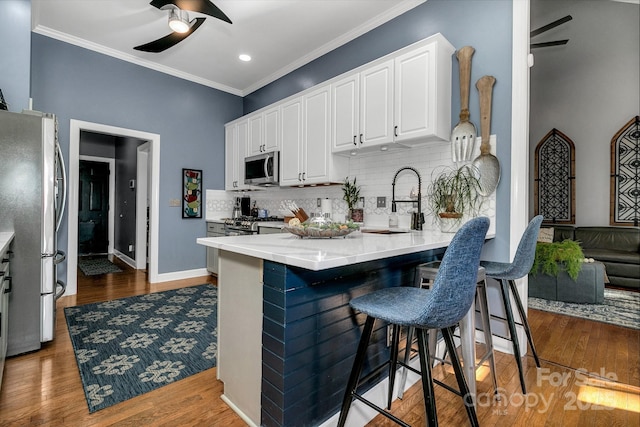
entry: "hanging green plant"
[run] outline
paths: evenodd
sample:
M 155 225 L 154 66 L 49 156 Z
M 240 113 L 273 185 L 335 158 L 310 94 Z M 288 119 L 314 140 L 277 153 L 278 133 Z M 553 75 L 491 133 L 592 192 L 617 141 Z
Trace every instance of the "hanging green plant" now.
M 578 242 L 571 240 L 565 240 L 561 242 L 546 243 L 538 242 L 536 248 L 534 263 L 530 271 L 534 275 L 539 273 L 557 276 L 560 265 L 566 271 L 571 278 L 575 281 L 581 269 L 582 263 L 584 259 L 584 254 Z

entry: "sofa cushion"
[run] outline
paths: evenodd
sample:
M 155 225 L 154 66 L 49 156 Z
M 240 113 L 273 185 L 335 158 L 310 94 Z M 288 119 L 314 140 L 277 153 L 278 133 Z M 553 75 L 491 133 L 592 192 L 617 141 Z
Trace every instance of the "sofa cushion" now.
M 605 264 L 607 275 L 619 277 L 626 277 L 638 280 L 640 280 L 640 267 L 636 264 L 625 264 L 621 263 L 604 261 L 603 263 Z
M 594 248 L 601 249 L 607 249 L 617 251 L 640 252 L 640 228 L 630 227 L 575 227 L 575 240 L 579 241 L 583 249 L 590 249 Z
M 640 252 L 615 251 L 597 248 L 591 248 L 589 249 L 583 249 L 583 251 L 585 258 L 593 258 L 600 261 L 607 262 L 614 262 L 628 264 L 633 264 L 640 274 Z

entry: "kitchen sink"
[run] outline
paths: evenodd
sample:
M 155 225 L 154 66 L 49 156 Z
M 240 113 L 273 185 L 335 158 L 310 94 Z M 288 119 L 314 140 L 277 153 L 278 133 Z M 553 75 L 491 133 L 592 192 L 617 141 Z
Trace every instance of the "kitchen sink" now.
M 410 233 L 412 230 L 404 228 L 368 228 L 370 229 L 364 228 L 359 229 L 362 233 L 383 234 L 393 234 L 406 233 Z

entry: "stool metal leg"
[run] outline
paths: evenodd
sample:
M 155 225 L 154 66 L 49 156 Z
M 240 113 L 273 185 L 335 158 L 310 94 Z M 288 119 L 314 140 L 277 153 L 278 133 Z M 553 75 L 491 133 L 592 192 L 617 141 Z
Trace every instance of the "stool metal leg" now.
M 356 391 L 359 379 L 366 356 L 366 352 L 374 326 L 375 318 L 368 316 L 366 320 L 362 335 L 358 347 L 353 366 L 347 384 L 340 414 L 338 425 L 340 427 L 344 426 L 346 421 L 349 410 L 353 399 L 353 395 Z
M 427 333 L 427 330 L 421 329 L 417 330 L 421 372 L 426 417 L 427 419 L 427 425 L 430 427 L 436 427 L 438 425 L 433 383 L 431 368 L 431 364 Z
M 483 357 L 489 359 L 489 364 L 492 375 L 494 389 L 496 394 L 498 394 L 497 380 L 496 375 L 495 359 L 490 322 L 490 318 L 488 308 L 488 304 L 486 290 L 486 281 L 482 281 L 478 286 L 476 294 L 480 308 L 481 318 L 484 335 L 486 351 L 488 354 Z
M 430 357 L 434 360 L 431 366 L 435 363 L 437 355 L 437 329 L 427 330 Z M 415 331 L 415 327 L 408 327 L 407 332 L 407 337 L 404 357 L 403 361 L 405 365 L 408 365 L 410 360 L 413 337 Z M 399 400 L 403 398 L 404 390 L 406 382 L 408 370 L 407 368 L 403 368 L 400 374 L 398 395 Z M 446 353 L 446 347 L 445 349 L 445 355 Z
M 519 343 L 510 300 L 508 282 L 504 279 L 500 279 L 500 286 L 502 298 L 504 306 L 514 353 L 514 355 L 519 372 L 520 380 L 523 393 L 526 394 L 526 388 L 522 364 Z
M 514 280 L 509 280 L 509 284 L 512 292 L 514 296 L 514 299 L 520 315 L 522 324 L 525 330 L 528 341 L 533 355 L 535 360 L 536 365 L 539 369 L 541 367 L 540 363 L 534 344 L 531 332 L 529 326 L 527 316 L 523 306 Z
M 405 365 L 408 365 L 410 360 L 412 343 L 413 337 L 415 331 L 414 327 L 411 326 L 407 328 L 407 335 L 405 351 L 403 361 Z M 407 368 L 403 368 L 400 375 L 398 397 L 399 399 L 403 399 L 404 389 L 406 382 L 408 370 Z
M 467 412 L 471 425 L 475 427 L 480 425 L 479 424 L 473 400 L 473 396 L 470 391 L 463 373 L 459 358 L 456 351 L 455 345 L 453 341 L 453 328 L 446 328 L 442 330 L 443 337 L 450 354 L 452 364 L 458 383 L 459 388 L 463 398 L 465 408 Z
M 391 404 L 393 397 L 393 390 L 396 373 L 399 345 L 400 327 L 395 324 L 392 327 L 392 341 L 390 350 L 391 352 L 389 368 L 389 384 L 387 406 L 387 410 L 391 410 Z

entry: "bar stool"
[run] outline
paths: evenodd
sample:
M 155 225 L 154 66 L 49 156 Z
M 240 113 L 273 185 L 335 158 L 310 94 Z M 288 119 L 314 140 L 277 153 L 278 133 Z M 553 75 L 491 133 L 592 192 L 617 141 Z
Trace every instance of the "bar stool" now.
M 486 291 L 486 282 L 485 269 L 480 266 L 477 271 L 475 296 L 481 319 L 486 351 L 480 360 L 475 363 L 475 326 L 473 331 L 465 331 L 464 335 L 461 331 L 461 343 L 463 347 L 462 355 L 463 369 L 466 374 L 471 394 L 475 396 L 475 372 L 488 360 L 493 382 L 494 392 L 498 394 L 495 362 Z M 437 276 L 441 261 L 434 261 L 427 263 L 421 264 L 416 267 L 416 275 L 415 286 L 429 289 Z M 404 364 L 408 365 L 411 353 L 414 332 L 414 328 L 409 327 L 407 334 L 407 340 L 404 357 Z M 398 395 L 402 399 L 406 382 L 408 368 L 404 368 L 401 373 Z M 429 338 L 430 349 L 434 355 L 437 338 L 435 333 L 430 333 Z M 476 309 L 470 309 L 463 319 L 469 316 L 475 316 Z M 474 360 L 473 364 L 465 363 L 468 359 Z M 390 384 L 391 391 L 394 384 Z
M 357 399 L 397 423 L 404 426 L 408 425 L 387 411 L 367 400 L 357 392 L 363 365 L 366 360 L 366 353 L 376 318 L 385 321 L 393 325 L 394 329 L 401 326 L 413 327 L 417 330 L 421 372 L 427 424 L 432 427 L 437 425 L 437 418 L 427 334 L 428 329 L 440 329 L 451 355 L 452 364 L 466 411 L 472 426 L 478 426 L 477 415 L 473 404 L 470 400 L 468 388 L 453 341 L 453 328 L 469 310 L 474 300 L 478 265 L 481 251 L 489 224 L 488 217 L 479 217 L 466 222 L 455 235 L 445 253 L 432 289 L 426 289 L 400 286 L 382 289 L 350 300 L 351 307 L 367 315 L 362 335 L 359 342 L 354 362 L 346 387 L 338 423 L 340 427 L 344 426 L 352 401 Z M 391 350 L 391 363 L 395 366 L 397 362 L 398 344 L 398 334 L 394 334 L 395 338 Z M 388 365 L 388 361 L 372 371 L 377 372 Z
M 523 393 L 527 394 L 522 365 L 521 356 L 514 317 L 509 295 L 510 289 L 519 313 L 521 321 L 520 325 L 523 326 L 537 367 L 541 366 L 534 344 L 527 318 L 527 314 L 523 306 L 515 283 L 516 279 L 526 276 L 529 272 L 534 262 L 537 239 L 542 221 L 544 216 L 538 215 L 531 220 L 524 232 L 517 249 L 513 262 L 507 263 L 488 261 L 481 261 L 480 264 L 485 268 L 486 276 L 498 280 L 500 284 L 501 294 L 504 307 L 514 354 L 519 371 L 520 380 Z

